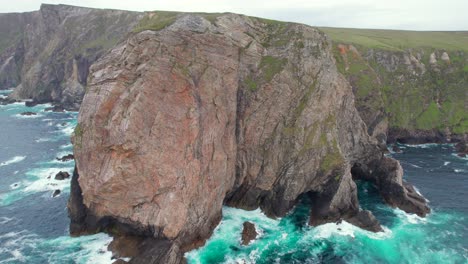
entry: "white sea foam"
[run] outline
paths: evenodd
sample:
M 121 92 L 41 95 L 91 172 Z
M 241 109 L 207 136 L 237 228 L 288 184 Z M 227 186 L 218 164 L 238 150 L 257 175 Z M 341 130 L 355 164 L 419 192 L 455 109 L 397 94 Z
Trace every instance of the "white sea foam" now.
M 404 146 L 412 148 L 425 148 L 423 149 L 434 147 L 441 145 L 442 144 L 432 143 L 429 143 L 425 144 L 405 144 Z
M 52 140 L 48 138 L 39 138 L 34 141 L 38 143 L 43 142 L 47 142 Z
M 59 168 L 45 168 L 35 169 L 27 173 L 29 175 L 34 177 L 34 180 L 29 180 L 26 182 L 21 183 L 26 187 L 22 190 L 25 192 L 37 192 L 50 191 L 58 189 L 62 190 L 68 190 L 70 183 L 69 184 L 70 179 L 58 180 L 54 179 L 56 174 L 61 171 L 68 171 L 71 175 L 72 167 L 63 167 Z
M 413 224 L 425 223 L 427 222 L 427 218 L 419 217 L 418 215 L 414 214 L 407 213 L 400 209 L 397 208 L 393 209 L 393 210 L 398 217 L 408 223 Z
M 16 156 L 12 158 L 11 159 L 4 162 L 0 163 L 0 167 L 6 166 L 14 163 L 20 162 L 26 158 L 26 156 Z
M 2 216 L 1 218 L 0 216 L 0 225 L 2 225 L 10 222 L 16 219 Z
M 445 161 L 447 162 L 444 162 L 444 166 L 446 166 L 452 162 Z

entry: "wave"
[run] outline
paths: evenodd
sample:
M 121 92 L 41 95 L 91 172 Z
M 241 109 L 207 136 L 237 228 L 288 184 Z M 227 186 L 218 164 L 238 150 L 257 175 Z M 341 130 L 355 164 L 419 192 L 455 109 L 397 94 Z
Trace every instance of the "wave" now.
M 11 164 L 23 161 L 26 157 L 27 156 L 16 156 L 12 158 L 11 159 L 4 162 L 0 163 L 0 167 L 6 166 Z
M 98 263 L 112 263 L 112 252 L 108 251 L 107 248 L 112 239 L 109 235 L 100 233 L 93 235 L 77 237 L 64 236 L 48 239 L 43 238 L 26 230 L 18 232 L 10 232 L 0 236 L 0 254 L 3 258 L 0 263 L 16 263 L 20 262 L 27 263 L 77 263 L 91 264 Z

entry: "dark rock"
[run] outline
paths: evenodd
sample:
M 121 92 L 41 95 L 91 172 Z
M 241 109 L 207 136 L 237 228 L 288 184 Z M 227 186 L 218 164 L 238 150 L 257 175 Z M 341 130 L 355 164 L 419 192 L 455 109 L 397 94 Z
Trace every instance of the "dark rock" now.
M 401 128 L 397 128 L 391 127 L 388 131 L 387 143 L 392 143 L 411 144 L 409 145 L 415 144 L 438 143 L 449 143 L 459 140 L 463 137 L 461 135 L 453 134 L 445 134 L 438 130 L 410 130 Z
M 468 142 L 460 141 L 462 142 L 458 142 L 455 146 L 455 149 L 459 157 L 466 157 L 466 156 L 468 153 Z
M 80 186 L 78 182 L 79 175 L 75 164 L 75 166 L 71 182 L 71 186 L 69 199 L 67 205 L 68 213 L 70 220 L 70 234 L 73 236 L 80 235 L 86 233 L 86 225 L 85 221 L 87 214 L 86 207 L 83 203 L 82 191 Z
M 169 264 L 176 263 L 185 263 L 182 252 L 177 244 L 170 241 L 166 239 L 161 239 L 147 238 L 139 245 L 141 253 L 131 259 L 129 263 L 134 264 L 160 264 L 165 263 Z
M 68 172 L 63 172 L 61 171 L 55 175 L 55 180 L 61 180 L 68 179 L 70 176 Z
M 8 98 L 0 98 L 0 105 L 6 105 L 11 104 L 17 102 L 17 100 L 10 98 L 6 97 Z
M 39 104 L 39 102 L 33 100 L 31 101 L 25 101 L 25 106 L 28 107 L 33 107 Z
M 38 115 L 36 114 L 38 113 L 28 111 L 26 112 L 22 112 L 21 115 L 26 116 Z
M 393 145 L 392 147 L 392 151 L 396 153 L 401 153 L 402 151 L 400 147 L 396 145 Z
M 253 223 L 249 222 L 244 222 L 243 225 L 242 235 L 241 242 L 242 245 L 247 245 L 253 240 L 255 240 L 258 234 L 256 231 L 255 225 Z
M 111 264 L 124 264 L 129 263 L 121 259 L 118 259 Z
M 383 231 L 382 227 L 381 227 L 380 223 L 371 212 L 367 210 L 362 210 L 364 211 L 358 211 L 360 212 L 356 215 L 347 219 L 350 223 L 364 229 L 375 232 Z
M 54 191 L 52 197 L 55 197 L 57 196 L 62 192 L 58 189 Z
M 131 258 L 137 256 L 140 252 L 140 244 L 143 242 L 144 238 L 139 236 L 131 236 L 124 235 L 120 236 L 115 236 L 112 242 L 109 244 L 108 249 L 109 250 L 113 252 L 112 258 L 118 258 L 129 257 Z
M 379 191 L 386 203 L 394 207 L 397 207 L 408 213 L 414 213 L 422 217 L 426 216 L 431 211 L 427 205 L 427 201 L 422 196 L 417 193 L 412 185 L 403 181 L 403 170 L 399 162 L 393 159 L 384 156 L 378 163 L 372 171 L 372 180 L 377 187 Z
M 74 156 L 73 154 L 69 154 L 64 156 L 63 156 L 60 158 L 57 157 L 56 160 L 60 161 L 65 162 L 72 160 L 74 160 Z

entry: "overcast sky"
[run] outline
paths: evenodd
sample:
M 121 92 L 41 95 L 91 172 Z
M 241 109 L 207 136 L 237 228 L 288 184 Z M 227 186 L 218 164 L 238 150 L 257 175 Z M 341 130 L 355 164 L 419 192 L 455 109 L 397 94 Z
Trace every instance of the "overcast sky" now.
M 397 29 L 420 30 L 468 30 L 468 0 L 270 0 L 266 1 L 254 0 L 239 0 L 235 1 L 219 0 L 104 0 L 0 0 L 0 13 L 38 10 L 41 2 L 55 4 L 59 3 L 99 8 L 108 8 L 140 11 L 163 10 L 209 12 L 232 12 L 281 20 L 300 22 L 315 26 Z

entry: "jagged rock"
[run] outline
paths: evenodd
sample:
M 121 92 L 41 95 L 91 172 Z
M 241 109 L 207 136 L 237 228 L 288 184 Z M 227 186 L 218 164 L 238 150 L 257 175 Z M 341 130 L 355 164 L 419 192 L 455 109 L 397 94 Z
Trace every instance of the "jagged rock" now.
M 72 154 L 68 154 L 64 156 L 63 156 L 60 158 L 56 157 L 56 160 L 60 161 L 65 162 L 72 160 L 74 160 L 74 155 Z
M 65 172 L 61 171 L 57 173 L 54 178 L 56 180 L 61 180 L 68 179 L 70 176 L 68 172 Z
M 19 115 L 27 116 L 30 116 L 37 115 L 37 113 L 28 111 L 27 112 L 23 112 Z
M 56 197 L 57 196 L 62 192 L 58 189 L 53 192 L 52 197 Z
M 133 236 L 124 235 L 120 236 L 114 236 L 114 237 L 113 241 L 109 244 L 108 249 L 109 250 L 113 252 L 112 258 L 131 258 L 136 256 L 139 255 L 140 251 L 140 246 L 144 239 L 143 238 L 138 236 Z
M 257 232 L 254 224 L 250 222 L 244 222 L 243 224 L 243 228 L 241 236 L 241 244 L 244 245 L 248 245 L 253 240 L 255 240 L 258 234 Z
M 11 104 L 17 102 L 17 100 L 10 98 L 6 97 L 8 98 L 1 98 L 0 96 L 0 105 L 6 105 Z
M 16 87 L 10 97 L 14 99 L 31 99 L 40 103 L 50 102 L 61 103 L 69 110 L 77 110 L 84 94 L 89 66 L 117 43 L 136 26 L 139 20 L 143 17 L 144 13 L 126 11 L 93 9 L 64 5 L 56 5 L 42 4 L 40 10 L 26 13 L 0 14 L 0 37 L 5 40 L 0 48 L 0 88 Z
M 463 157 L 465 157 L 468 153 L 468 142 L 463 141 L 459 141 L 455 146 L 455 151 L 456 151 L 458 156 Z
M 415 199 L 403 185 L 398 166 L 391 166 L 393 159 L 384 157 L 378 141 L 368 135 L 367 127 L 357 112 L 351 87 L 335 67 L 330 41 L 322 32 L 304 25 L 278 22 L 272 26 L 259 19 L 233 14 L 221 14 L 214 23 L 200 15 L 178 14 L 172 24 L 159 31 L 143 31 L 131 36 L 91 66 L 86 95 L 83 101 L 73 139 L 77 167 L 73 176 L 69 207 L 72 223 L 70 230 L 73 234 L 117 229 L 121 233 L 146 237 L 142 251 L 130 263 L 180 263 L 183 252 L 202 245 L 219 222 L 223 203 L 248 210 L 260 207 L 269 217 L 284 216 L 296 203 L 300 195 L 307 194 L 313 197 L 311 207 L 311 225 L 347 219 L 371 230 L 377 230 L 377 224 L 368 212 L 360 212 L 351 166 L 358 163 L 369 167 L 367 180 L 378 183 L 382 194 L 390 204 L 409 211 L 421 209 L 404 204 Z M 382 188 L 387 183 L 400 192 L 396 198 Z
M 382 227 L 381 227 L 380 223 L 370 211 L 366 210 L 361 210 L 363 211 L 360 211 L 354 216 L 347 219 L 351 224 L 355 225 L 364 229 L 369 230 L 375 232 L 383 231 Z
M 25 106 L 28 107 L 33 107 L 38 105 L 39 103 L 39 102 L 32 100 L 28 101 L 25 101 Z

